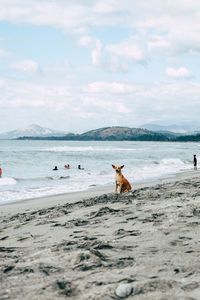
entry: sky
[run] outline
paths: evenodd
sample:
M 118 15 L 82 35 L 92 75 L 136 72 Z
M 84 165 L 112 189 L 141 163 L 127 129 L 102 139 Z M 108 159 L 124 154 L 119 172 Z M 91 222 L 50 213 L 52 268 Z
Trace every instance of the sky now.
M 0 132 L 4 132 L 34 124 L 54 129 L 75 132 L 82 132 L 92 129 L 110 126 L 119 126 L 138 127 L 143 124 L 149 123 L 164 124 L 199 124 L 200 98 L 200 0 L 122 0 L 0 0 Z

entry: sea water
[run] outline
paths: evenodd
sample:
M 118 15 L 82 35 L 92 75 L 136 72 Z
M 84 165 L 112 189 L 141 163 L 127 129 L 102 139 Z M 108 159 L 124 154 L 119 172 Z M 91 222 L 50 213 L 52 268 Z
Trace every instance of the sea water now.
M 2 176 L 0 179 L 0 204 L 12 202 L 27 199 L 72 192 L 86 190 L 96 186 L 114 185 L 115 174 L 111 164 L 120 165 L 124 165 L 123 174 L 134 186 L 134 182 L 148 181 L 173 175 L 184 170 L 189 170 L 193 168 L 193 154 L 197 154 L 197 160 L 200 149 L 200 143 L 177 143 L 159 142 L 109 141 L 40 141 L 0 140 L 0 166 L 2 169 Z M 64 169 L 65 164 L 70 164 L 70 169 Z M 53 171 L 54 166 L 58 166 L 58 171 Z M 84 170 L 78 170 L 79 163 Z

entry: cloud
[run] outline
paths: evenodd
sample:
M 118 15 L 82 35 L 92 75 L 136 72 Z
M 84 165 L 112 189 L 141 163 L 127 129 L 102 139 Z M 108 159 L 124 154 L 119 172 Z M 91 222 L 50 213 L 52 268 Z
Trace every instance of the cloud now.
M 106 64 L 104 64 L 104 68 L 110 71 L 115 72 L 127 72 L 132 68 L 134 64 L 142 64 L 146 63 L 148 59 L 147 56 L 143 39 L 143 35 L 140 36 L 136 35 L 135 36 L 131 36 L 127 39 L 124 40 L 119 43 L 115 44 L 111 44 L 106 46 L 105 45 L 104 52 L 107 57 L 109 54 L 109 62 Z
M 22 72 L 28 74 L 33 74 L 39 71 L 39 67 L 37 63 L 31 60 L 23 60 L 25 61 L 20 61 L 12 63 L 9 66 L 9 68 Z
M 167 70 L 165 71 L 168 77 L 176 79 L 180 79 L 184 78 L 187 79 L 193 77 L 193 75 L 190 71 L 183 67 L 177 68 L 179 69 L 175 69 L 173 68 L 169 67 L 165 69 Z
M 101 62 L 101 55 L 102 45 L 99 39 L 88 36 L 82 36 L 78 42 L 79 45 L 82 46 L 89 47 L 91 49 L 92 63 L 95 66 L 100 66 Z
M 81 1 L 74 2 L 70 0 L 66 2 L 61 0 L 51 1 L 46 0 L 42 1 L 36 0 L 28 0 L 30 1 L 22 0 L 10 0 L 6 1 L 2 0 L 1 3 L 0 20 L 12 22 L 16 24 L 29 24 L 43 26 L 50 26 L 64 30 L 71 30 L 83 32 L 85 31 L 85 26 L 88 25 L 89 19 L 87 22 L 86 19 L 87 15 L 86 14 L 88 10 L 85 6 L 81 4 Z
M 3 85 L 1 88 L 0 103 L 0 107 L 8 107 L 13 108 L 11 107 L 25 108 L 27 109 L 35 107 L 42 107 L 56 111 L 63 109 L 63 107 L 67 108 L 71 105 L 73 101 L 70 95 L 69 88 L 63 83 L 61 86 L 59 83 L 52 85 L 51 80 L 47 83 L 43 82 L 39 83 L 34 83 L 27 81 L 25 85 L 23 81 L 19 80 L 4 80 Z
M 104 113 L 107 111 L 113 114 L 117 113 L 115 114 L 121 113 L 126 114 L 131 112 L 131 109 L 130 109 L 123 103 L 117 99 L 116 100 L 114 104 L 112 100 L 105 99 L 105 100 L 99 97 L 88 96 L 83 98 L 83 102 L 84 106 L 88 108 L 88 106 L 91 113 L 91 109 L 93 113 L 105 112 Z
M 151 51 L 155 51 L 163 48 L 171 54 L 195 52 L 200 52 L 200 34 L 199 36 L 200 24 L 199 20 L 200 12 L 200 2 L 197 0 L 171 0 L 167 1 L 153 0 L 146 1 L 146 0 L 135 1 L 127 0 L 118 0 L 114 1 L 106 0 L 87 1 L 78 0 L 76 1 L 70 0 L 66 1 L 60 0 L 55 0 L 51 1 L 45 0 L 41 1 L 37 0 L 1 0 L 0 21 L 7 21 L 16 24 L 30 24 L 40 26 L 49 26 L 60 29 L 69 33 L 88 33 L 93 26 L 98 27 L 112 26 L 130 29 L 140 35 L 144 31 L 147 35 L 147 39 L 142 42 L 142 47 L 133 40 L 123 41 L 119 44 L 108 45 L 107 50 L 118 56 L 129 58 L 134 61 L 142 61 L 145 55 L 143 50 L 146 46 Z
M 112 83 L 106 82 L 94 82 L 90 84 L 89 85 L 86 89 L 86 91 L 93 93 L 129 93 L 134 91 L 135 89 L 136 88 L 132 85 L 125 84 L 116 82 L 110 82 Z
M 170 43 L 168 39 L 169 38 L 165 38 L 167 37 L 163 35 L 152 35 L 149 39 L 148 44 L 148 46 L 147 44 L 149 50 L 151 51 L 158 50 L 164 50 L 162 49 L 168 50 L 170 47 Z
M 95 81 L 88 83 L 81 82 L 79 76 L 77 79 L 67 83 L 65 79 L 54 80 L 44 77 L 40 81 L 33 83 L 31 79 L 26 80 L 26 85 L 24 80 L 8 79 L 1 78 L 0 110 L 19 111 L 24 111 L 24 114 L 31 116 L 33 111 L 38 117 L 38 122 L 42 119 L 49 119 L 49 123 L 53 117 L 56 125 L 56 119 L 62 120 L 62 127 L 67 125 L 66 129 L 71 131 L 82 129 L 83 131 L 88 129 L 113 125 L 128 126 L 133 127 L 145 122 L 161 119 L 170 121 L 179 120 L 183 121 L 189 118 L 193 120 L 199 118 L 198 113 L 200 109 L 200 83 L 189 81 L 175 81 L 166 83 L 148 84 L 135 84 L 118 81 L 109 82 L 105 81 Z
M 145 52 L 142 45 L 141 38 L 137 36 L 132 36 L 128 39 L 125 40 L 120 43 L 116 44 L 111 44 L 103 47 L 101 41 L 95 37 L 87 36 L 83 36 L 78 40 L 78 45 L 81 46 L 88 47 L 91 51 L 92 62 L 93 66 L 98 67 L 103 70 L 114 72 L 127 72 L 131 68 L 133 64 L 138 63 L 143 63 L 147 60 Z
M 117 56 L 124 58 L 129 61 L 135 63 L 135 62 L 140 63 L 145 61 L 146 59 L 143 47 L 142 46 L 140 40 L 139 42 L 139 37 L 135 36 L 133 36 L 128 39 L 125 40 L 118 44 L 113 44 L 106 46 L 105 51 L 107 51 Z
M 156 57 L 158 51 L 163 55 L 169 56 L 186 53 L 192 55 L 200 54 L 200 24 L 199 20 L 200 12 L 200 3 L 196 0 L 191 0 L 189 4 L 187 0 L 171 0 L 163 2 L 159 0 L 148 0 L 134 1 L 126 0 L 122 1 L 118 0 L 114 1 L 107 0 L 103 1 L 98 0 L 88 1 L 77 0 L 77 1 L 70 0 L 66 1 L 60 0 L 44 1 L 34 0 L 1 0 L 0 21 L 7 21 L 16 24 L 30 24 L 40 26 L 49 26 L 60 29 L 67 33 L 74 34 L 75 32 L 79 34 L 84 33 L 84 36 L 80 38 L 79 43 L 80 46 L 88 47 L 91 51 L 92 65 L 104 71 L 119 72 L 127 72 L 136 64 L 145 63 Z M 106 26 L 111 26 L 116 29 L 120 28 L 132 34 L 126 38 L 114 43 L 107 41 L 106 45 L 99 38 L 90 36 L 90 29 L 95 34 L 95 28 L 106 28 Z M 0 55 L 6 55 L 6 51 L 1 50 Z M 16 68 L 21 69 L 17 65 Z

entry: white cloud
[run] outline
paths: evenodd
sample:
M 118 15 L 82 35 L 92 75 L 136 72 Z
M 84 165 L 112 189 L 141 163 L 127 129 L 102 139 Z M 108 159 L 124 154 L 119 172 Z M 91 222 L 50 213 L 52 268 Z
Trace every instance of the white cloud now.
M 193 75 L 189 70 L 184 67 L 179 67 L 181 68 L 176 69 L 169 67 L 167 68 L 166 69 L 166 73 L 168 77 L 174 78 L 176 79 L 189 78 L 193 77 Z
M 48 83 L 42 82 L 44 83 L 36 83 L 26 82 L 25 86 L 23 81 L 12 80 L 12 81 L 8 80 L 4 80 L 3 86 L 1 87 L 0 104 L 1 107 L 18 107 L 27 109 L 33 107 L 45 107 L 49 109 L 58 110 L 62 109 L 63 107 L 67 107 L 71 105 L 73 100 L 70 96 L 69 88 L 64 84 L 60 85 L 59 83 L 52 85 L 51 81 Z
M 88 36 L 82 36 L 78 42 L 79 45 L 82 46 L 89 47 L 91 49 L 92 63 L 95 66 L 100 66 L 101 62 L 101 55 L 102 45 L 99 39 Z
M 106 65 L 104 62 L 103 68 L 110 71 L 115 72 L 127 72 L 131 69 L 134 64 L 142 63 L 142 64 L 146 62 L 147 60 L 147 55 L 145 50 L 144 39 L 143 35 L 141 33 L 141 36 L 132 36 L 127 39 L 124 40 L 117 44 L 112 44 L 105 46 L 104 51 L 105 56 L 109 56 L 109 60 Z
M 40 26 L 49 26 L 60 29 L 70 34 L 77 33 L 87 34 L 80 39 L 79 45 L 90 48 L 93 66 L 105 71 L 118 72 L 127 72 L 132 68 L 134 64 L 143 63 L 156 57 L 158 51 L 163 55 L 171 56 L 186 53 L 192 55 L 200 54 L 200 2 L 196 0 L 171 0 L 167 1 L 153 0 L 148 1 L 144 0 L 137 1 L 133 0 L 118 0 L 114 1 L 110 0 L 93 0 L 89 1 L 75 0 L 77 1 L 70 0 L 66 1 L 60 0 L 42 0 L 1 0 L 0 21 L 7 21 L 16 24 L 30 24 Z M 135 33 L 120 42 L 109 43 L 108 39 L 105 46 L 99 38 L 89 36 L 92 27 L 94 36 L 96 27 L 106 28 L 106 26 L 111 26 L 117 30 L 121 28 Z M 26 66 L 12 65 L 17 69 L 27 73 L 33 71 L 35 66 L 31 66 L 26 63 Z M 0 55 L 7 55 L 6 50 L 0 49 Z
M 9 66 L 11 69 L 15 69 L 15 70 L 29 74 L 31 74 L 35 73 L 39 71 L 39 67 L 37 63 L 31 60 L 23 60 L 25 61 L 21 61 L 15 62 L 10 64 Z
M 143 45 L 147 45 L 151 51 L 158 49 L 167 49 L 173 54 L 194 51 L 200 52 L 200 34 L 199 36 L 200 24 L 199 20 L 200 12 L 200 2 L 197 0 L 171 0 L 167 1 L 153 0 L 146 1 L 146 0 L 135 1 L 131 0 L 118 0 L 114 1 L 108 0 L 101 1 L 101 0 L 92 1 L 72 0 L 65 1 L 61 0 L 43 0 L 42 2 L 39 0 L 1 0 L 0 21 L 6 21 L 18 24 L 29 24 L 55 27 L 71 33 L 76 32 L 81 33 L 89 31 L 92 26 L 113 26 L 132 29 L 137 33 L 146 32 L 148 35 L 148 39 L 143 41 Z M 137 61 L 142 61 L 144 58 L 143 48 L 136 43 L 123 41 L 121 44 L 108 46 L 108 50 L 114 53 L 118 56 L 125 56 Z
M 93 66 L 99 67 L 104 70 L 115 72 L 127 72 L 131 68 L 133 63 L 143 63 L 147 60 L 146 55 L 142 45 L 141 39 L 137 36 L 133 36 L 125 40 L 118 44 L 114 44 L 108 45 L 103 48 L 102 44 L 100 40 L 96 38 L 88 36 L 83 36 L 78 40 L 78 45 L 88 47 L 91 51 L 92 62 Z
M 160 50 L 166 49 L 168 50 L 170 46 L 170 42 L 168 40 L 164 35 L 153 35 L 149 38 L 148 45 L 148 49 L 151 51 L 158 50 L 162 49 Z
M 124 103 L 122 103 L 117 99 L 116 98 L 114 104 L 112 100 L 105 99 L 105 100 L 100 97 L 98 97 L 88 96 L 83 98 L 83 104 L 91 110 L 92 108 L 93 113 L 100 112 L 104 112 L 106 111 L 114 114 L 115 113 L 122 113 L 126 114 L 131 112 L 131 108 L 130 110 Z
M 60 28 L 64 30 L 85 31 L 85 25 L 88 25 L 88 21 L 85 20 L 88 9 L 84 7 L 81 3 L 74 3 L 74 1 L 68 1 L 66 2 L 61 0 L 51 1 L 46 0 L 42 1 L 36 0 L 13 0 L 15 1 L 9 0 L 7 1 L 1 0 L 0 20 L 12 22 L 19 24 L 29 24 L 47 26 L 49 25 L 53 27 Z
M 120 82 L 95 81 L 85 85 L 78 77 L 76 82 L 72 81 L 67 83 L 65 79 L 56 81 L 45 77 L 38 82 L 33 84 L 27 79 L 25 85 L 23 80 L 7 79 L 1 78 L 2 83 L 1 87 L 0 102 L 1 111 L 7 109 L 11 111 L 14 109 L 26 112 L 25 115 L 32 115 L 33 110 L 39 119 L 49 119 L 51 123 L 51 118 L 62 120 L 62 126 L 68 124 L 67 130 L 78 130 L 81 126 L 83 131 L 90 128 L 113 125 L 130 126 L 135 126 L 145 122 L 160 119 L 171 121 L 182 119 L 199 119 L 198 113 L 200 109 L 200 83 L 189 81 L 177 81 L 165 83 L 159 83 L 150 85 L 146 84 L 135 84 Z M 43 113 L 37 114 L 37 110 L 43 110 Z
M 133 36 L 126 40 L 125 40 L 118 44 L 114 44 L 106 46 L 105 50 L 111 53 L 120 57 L 122 57 L 132 62 L 144 62 L 146 58 L 145 55 L 143 48 L 140 43 L 139 38 Z
M 135 87 L 131 85 L 115 82 L 110 82 L 112 83 L 106 82 L 94 82 L 90 84 L 89 84 L 88 88 L 85 90 L 92 93 L 129 93 L 134 91 L 135 89 Z

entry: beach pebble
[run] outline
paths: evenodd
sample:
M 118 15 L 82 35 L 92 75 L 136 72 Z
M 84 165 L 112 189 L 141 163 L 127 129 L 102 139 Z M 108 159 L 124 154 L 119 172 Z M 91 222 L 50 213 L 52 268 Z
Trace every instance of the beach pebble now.
M 126 284 L 120 283 L 116 289 L 115 294 L 120 298 L 125 298 L 132 294 L 133 290 L 133 288 L 131 284 Z

